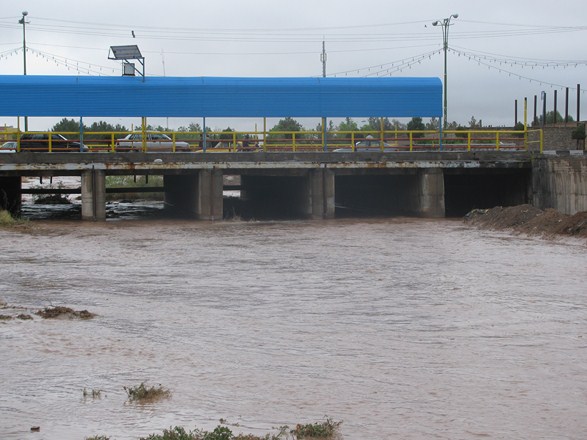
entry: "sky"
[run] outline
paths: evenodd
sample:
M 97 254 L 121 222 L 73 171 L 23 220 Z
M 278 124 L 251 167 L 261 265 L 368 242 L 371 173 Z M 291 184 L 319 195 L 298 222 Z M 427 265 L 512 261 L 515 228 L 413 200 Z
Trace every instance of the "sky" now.
M 518 99 L 518 120 L 523 121 L 523 100 L 528 99 L 528 121 L 533 118 L 535 94 L 541 114 L 543 90 L 548 112 L 554 108 L 554 90 L 558 93 L 557 109 L 564 117 L 566 88 L 569 88 L 568 114 L 577 120 L 577 84 L 581 85 L 581 106 L 587 115 L 587 11 L 582 0 L 567 0 L 546 3 L 528 0 L 481 2 L 471 0 L 394 2 L 387 0 L 298 0 L 294 2 L 281 0 L 168 0 L 145 7 L 145 2 L 135 0 L 88 2 L 65 0 L 28 0 L 5 4 L 0 13 L 0 75 L 20 75 L 24 70 L 22 12 L 26 10 L 26 53 L 27 75 L 122 75 L 121 62 L 108 59 L 110 46 L 137 44 L 144 57 L 146 76 L 202 76 L 317 77 L 323 74 L 321 55 L 323 44 L 326 52 L 326 76 L 331 77 L 444 77 L 443 26 L 433 26 L 433 22 L 450 18 L 447 58 L 447 83 L 448 120 L 467 126 L 472 118 L 486 126 L 513 126 L 515 116 L 515 103 Z M 206 121 L 212 127 L 254 130 L 262 121 L 244 119 L 236 121 Z M 47 130 L 57 121 L 49 118 L 29 118 L 29 130 Z M 153 120 L 148 123 L 174 128 L 201 120 Z M 17 125 L 15 117 L 0 117 L 0 125 Z M 140 124 L 140 120 L 109 120 L 112 124 Z M 305 126 L 315 128 L 314 121 L 301 121 Z

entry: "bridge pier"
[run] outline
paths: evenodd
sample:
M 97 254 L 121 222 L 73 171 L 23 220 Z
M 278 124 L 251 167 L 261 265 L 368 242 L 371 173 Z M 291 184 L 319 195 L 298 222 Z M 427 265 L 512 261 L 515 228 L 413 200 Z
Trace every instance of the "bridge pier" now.
M 7 177 L 0 177 L 0 210 L 7 210 L 13 215 L 19 215 L 21 210 L 22 202 L 22 182 L 20 176 L 11 176 Z
M 176 214 L 184 217 L 201 219 L 202 220 L 219 220 L 223 218 L 223 174 L 221 170 L 199 170 L 196 174 L 182 175 L 165 175 L 164 180 L 165 204 L 167 209 Z
M 335 180 L 334 173 L 328 169 L 318 169 L 314 170 L 310 170 L 308 177 L 309 181 L 308 190 L 306 197 L 310 209 L 308 213 L 309 217 L 313 219 L 325 219 L 334 218 L 335 214 Z
M 445 198 L 444 175 L 443 170 L 439 168 L 420 169 L 418 173 L 419 197 L 419 205 L 417 209 L 418 214 L 423 217 L 438 218 L 445 217 Z
M 105 196 L 106 192 L 105 177 L 105 170 L 82 170 L 81 179 L 82 218 L 82 220 L 102 221 L 106 221 L 106 201 Z
M 222 170 L 200 170 L 197 177 L 196 200 L 196 217 L 201 220 L 222 220 L 223 216 L 223 174 Z

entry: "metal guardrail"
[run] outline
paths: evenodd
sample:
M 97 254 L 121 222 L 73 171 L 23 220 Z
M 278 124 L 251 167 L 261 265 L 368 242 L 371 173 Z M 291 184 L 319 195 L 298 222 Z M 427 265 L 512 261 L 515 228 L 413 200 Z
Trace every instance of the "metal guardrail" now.
M 161 132 L 75 132 L 19 132 L 6 135 L 4 140 L 16 142 L 16 151 L 38 151 L 49 152 L 72 151 L 79 149 L 89 152 L 126 152 L 131 151 L 154 152 L 193 152 L 197 153 L 261 151 L 268 152 L 343 152 L 380 151 L 384 152 L 421 151 L 473 151 L 484 150 L 507 151 L 543 151 L 543 133 L 541 129 L 526 130 L 450 130 L 441 132 L 432 130 L 389 130 L 368 132 L 364 131 L 329 131 L 326 135 L 321 131 L 243 131 L 221 132 L 216 131 L 196 132 L 165 131 Z M 168 139 L 152 140 L 148 138 L 154 134 L 160 137 L 164 134 Z M 139 140 L 123 140 L 127 135 L 135 135 Z M 55 135 L 61 135 L 65 140 L 55 139 Z

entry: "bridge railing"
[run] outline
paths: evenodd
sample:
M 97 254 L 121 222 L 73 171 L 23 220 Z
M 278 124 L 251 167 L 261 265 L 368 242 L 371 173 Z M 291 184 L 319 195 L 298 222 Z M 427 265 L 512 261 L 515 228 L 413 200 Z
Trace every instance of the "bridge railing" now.
M 139 132 L 135 131 L 99 132 L 19 132 L 10 134 L 7 140 L 16 142 L 16 151 L 42 151 L 46 152 L 73 151 L 77 148 L 90 152 L 126 152 L 130 151 L 157 152 L 245 152 L 249 151 L 280 152 L 351 152 L 372 151 L 395 152 L 438 151 L 476 151 L 485 150 L 508 151 L 543 151 L 543 134 L 541 129 L 523 130 L 482 130 L 448 130 L 441 132 L 434 130 L 386 130 L 369 132 L 365 131 L 329 131 L 325 133 L 317 130 L 295 131 L 191 131 Z

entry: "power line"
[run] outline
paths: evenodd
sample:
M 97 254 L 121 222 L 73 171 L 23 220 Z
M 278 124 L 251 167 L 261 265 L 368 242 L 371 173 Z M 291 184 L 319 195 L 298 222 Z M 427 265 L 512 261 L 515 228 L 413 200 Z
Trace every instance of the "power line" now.
M 475 62 L 479 65 L 485 66 L 490 70 L 494 70 L 500 73 L 523 80 L 529 81 L 531 83 L 536 83 L 540 85 L 544 85 L 552 87 L 564 89 L 568 87 L 571 90 L 576 90 L 578 87 L 569 87 L 565 85 L 554 83 L 547 81 L 522 75 L 519 74 L 495 65 L 490 62 L 486 62 L 485 58 L 469 53 L 461 52 L 456 50 L 452 48 L 449 48 L 449 51 L 460 56 L 464 56 L 470 61 Z M 581 93 L 586 93 L 587 91 L 581 89 Z
M 372 76 L 380 76 L 404 70 L 416 64 L 420 64 L 424 60 L 433 56 L 441 52 L 441 49 L 436 50 L 394 61 L 383 63 L 379 63 L 374 65 L 333 73 L 328 76 L 339 76 L 343 75 L 348 76 L 348 74 L 354 74 L 367 77 Z

